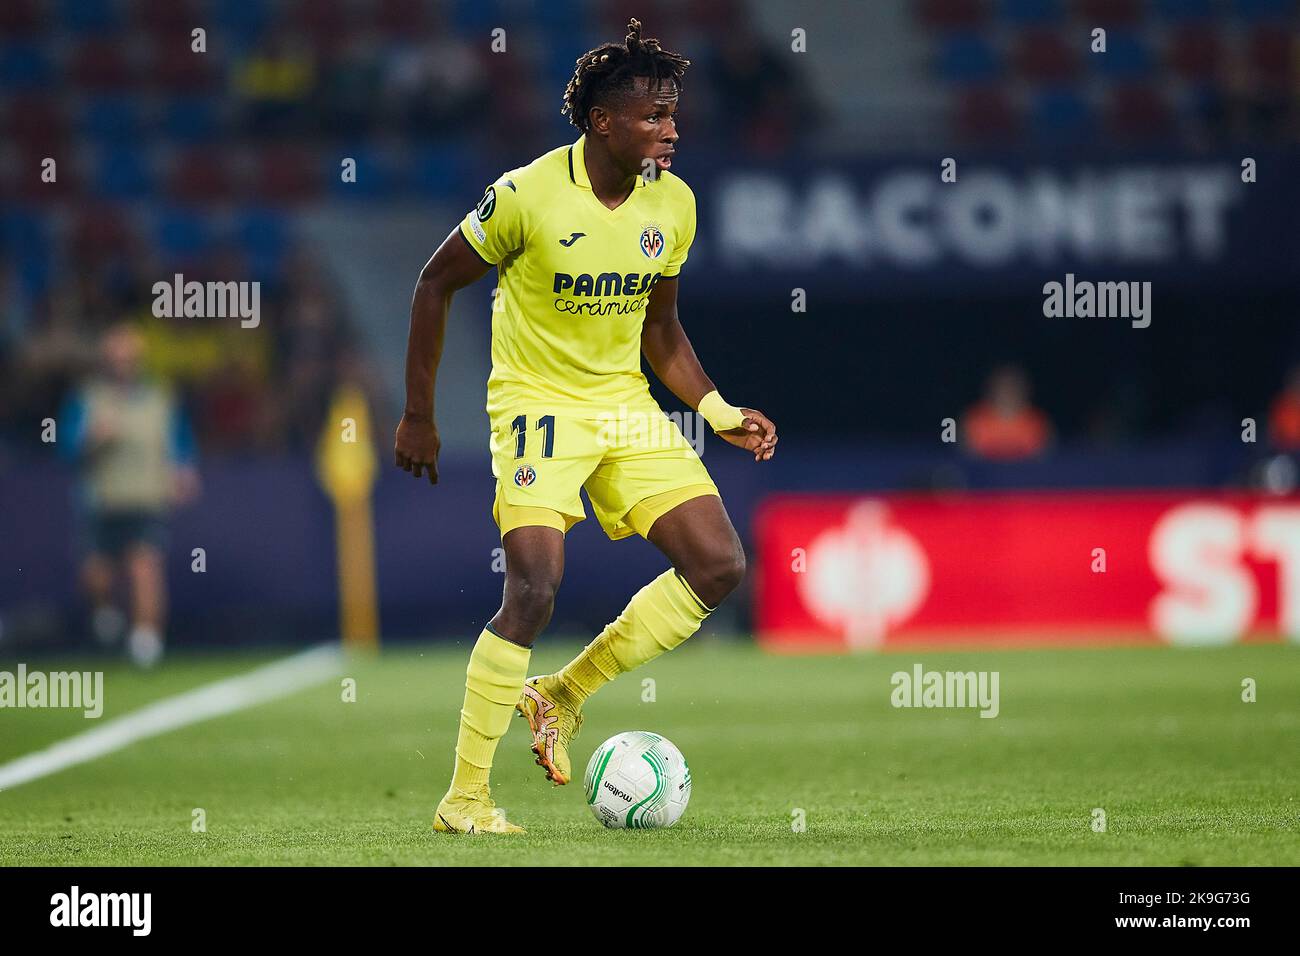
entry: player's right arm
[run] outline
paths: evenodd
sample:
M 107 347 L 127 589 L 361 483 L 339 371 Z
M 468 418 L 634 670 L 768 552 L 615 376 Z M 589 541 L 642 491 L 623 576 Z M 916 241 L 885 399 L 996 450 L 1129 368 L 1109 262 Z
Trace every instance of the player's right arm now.
M 438 481 L 437 459 L 440 443 L 434 415 L 434 401 L 436 374 L 441 357 L 450 302 L 454 292 L 480 279 L 491 267 L 471 246 L 458 226 L 449 235 L 422 269 L 412 300 L 406 367 L 406 401 L 404 413 L 396 433 L 395 453 L 397 466 L 419 478 L 425 472 L 432 485 Z
M 518 185 L 511 179 L 504 177 L 486 189 L 483 197 L 446 239 L 422 270 L 412 302 L 406 373 L 406 406 L 396 439 L 396 464 L 418 478 L 424 470 L 432 484 L 438 483 L 437 458 L 440 443 L 434 418 L 435 375 L 441 356 L 450 301 L 454 292 L 480 279 L 493 266 L 523 247 L 526 230 L 526 211 L 518 196 Z

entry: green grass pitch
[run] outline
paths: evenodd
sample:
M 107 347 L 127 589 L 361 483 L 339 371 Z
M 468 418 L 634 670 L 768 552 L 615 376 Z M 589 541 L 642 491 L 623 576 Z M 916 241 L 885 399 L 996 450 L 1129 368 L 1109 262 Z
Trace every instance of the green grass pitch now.
M 681 748 L 692 767 L 694 794 L 682 823 L 667 831 L 606 831 L 589 815 L 580 784 L 552 789 L 528 753 L 526 725 L 516 719 L 497 754 L 493 795 L 529 833 L 519 837 L 447 837 L 430 831 L 432 810 L 447 784 L 468 645 L 402 646 L 343 666 L 357 682 L 358 700 L 345 704 L 337 679 L 257 707 L 166 734 L 0 793 L 0 865 L 519 864 L 965 865 L 1298 865 L 1300 855 L 1300 647 L 1250 644 L 1218 649 L 1134 648 L 892 653 L 849 657 L 773 657 L 746 644 L 699 639 L 606 687 L 591 703 L 573 758 L 578 776 L 596 746 L 618 731 L 642 729 L 663 733 Z M 106 665 L 105 718 L 271 660 L 275 654 L 175 655 L 155 674 L 87 661 L 41 661 L 42 670 Z M 1001 715 L 984 720 L 973 710 L 895 709 L 890 704 L 890 675 L 917 662 L 929 670 L 998 670 Z M 97 725 L 76 711 L 0 709 L 0 764 Z M 532 672 L 552 671 L 577 645 L 549 640 L 534 655 Z M 1241 701 L 1245 677 L 1257 681 L 1257 702 Z M 206 812 L 207 833 L 191 832 L 193 809 Z M 1106 832 L 1093 832 L 1093 808 L 1106 811 Z M 654 678 L 654 700 L 643 702 L 643 678 Z M 792 826 L 802 809 L 806 829 Z

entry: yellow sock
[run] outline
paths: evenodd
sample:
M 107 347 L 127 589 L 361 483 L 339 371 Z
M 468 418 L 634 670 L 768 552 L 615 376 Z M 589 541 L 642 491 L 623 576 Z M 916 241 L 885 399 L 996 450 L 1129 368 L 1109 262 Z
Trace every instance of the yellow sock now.
M 466 689 L 457 742 L 455 768 L 452 783 L 453 789 L 467 790 L 488 783 L 494 753 L 500 738 L 505 734 L 522 690 L 531 653 L 529 649 L 508 641 L 485 628 L 481 633 L 472 651 L 467 669 Z
M 674 569 L 670 569 L 637 592 L 617 619 L 605 627 L 599 636 L 557 674 L 563 688 L 580 703 L 610 680 L 651 660 L 681 644 L 694 633 L 713 610 L 702 603 L 687 583 Z

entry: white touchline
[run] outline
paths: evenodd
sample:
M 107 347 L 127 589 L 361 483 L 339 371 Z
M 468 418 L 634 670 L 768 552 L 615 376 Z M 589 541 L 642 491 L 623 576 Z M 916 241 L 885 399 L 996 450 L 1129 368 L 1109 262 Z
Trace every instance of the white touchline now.
M 271 663 L 246 674 L 221 680 L 148 705 L 136 711 L 107 721 L 94 729 L 61 741 L 41 750 L 0 765 L 0 791 L 91 761 L 139 741 L 199 722 L 228 714 L 285 696 L 341 673 L 343 658 L 338 645 L 325 644 Z

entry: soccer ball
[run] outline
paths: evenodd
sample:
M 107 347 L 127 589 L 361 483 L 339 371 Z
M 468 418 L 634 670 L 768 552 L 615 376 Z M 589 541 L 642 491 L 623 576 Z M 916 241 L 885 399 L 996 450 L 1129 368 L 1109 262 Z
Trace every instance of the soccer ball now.
M 685 759 L 676 746 L 662 736 L 653 733 L 637 731 L 622 733 L 608 739 L 593 754 L 586 769 L 584 781 L 588 806 L 603 825 L 610 828 L 664 828 L 674 825 L 685 811 L 691 794 L 691 775 Z

